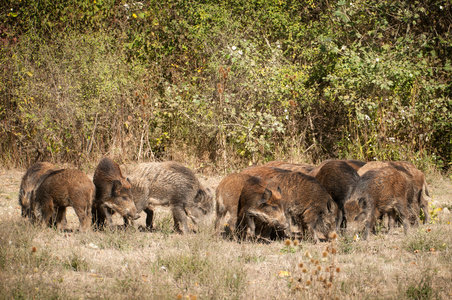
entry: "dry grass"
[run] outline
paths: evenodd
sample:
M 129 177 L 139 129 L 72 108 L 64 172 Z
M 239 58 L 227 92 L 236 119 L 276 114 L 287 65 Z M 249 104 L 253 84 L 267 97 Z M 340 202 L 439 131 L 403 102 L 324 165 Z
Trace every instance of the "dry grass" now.
M 306 242 L 276 242 L 269 244 L 238 243 L 213 237 L 213 218 L 200 227 L 197 234 L 183 236 L 173 233 L 171 216 L 167 210 L 161 209 L 156 214 L 156 232 L 146 233 L 130 228 L 126 230 L 82 233 L 62 233 L 52 229 L 33 226 L 21 218 L 17 198 L 19 183 L 22 171 L 0 171 L 0 227 L 0 299 L 37 299 L 64 298 L 88 299 L 95 298 L 118 299 L 144 298 L 149 299 L 232 299 L 292 299 L 297 298 L 320 299 L 447 299 L 452 297 L 452 214 L 442 210 L 437 212 L 435 223 L 411 229 L 406 237 L 400 230 L 393 235 L 378 234 L 367 241 L 356 241 L 351 237 L 341 237 L 332 244 L 321 243 L 316 245 Z M 452 208 L 450 180 L 434 174 L 429 176 L 430 189 L 435 205 L 442 208 Z M 71 228 L 77 228 L 78 221 L 72 210 L 68 211 L 68 220 Z M 203 178 L 211 187 L 218 183 L 218 178 Z M 143 215 L 138 224 L 145 224 Z

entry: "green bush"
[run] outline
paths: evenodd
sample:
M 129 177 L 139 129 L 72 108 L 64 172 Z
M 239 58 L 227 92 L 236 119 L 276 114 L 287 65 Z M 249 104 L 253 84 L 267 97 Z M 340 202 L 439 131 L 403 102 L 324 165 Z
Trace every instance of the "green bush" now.
M 6 164 L 28 164 L 38 159 L 81 164 L 105 154 L 125 160 L 162 158 L 168 159 L 196 157 L 222 168 L 234 162 L 243 165 L 301 153 L 312 162 L 331 157 L 352 157 L 365 160 L 414 159 L 443 168 L 450 167 L 452 156 L 451 41 L 449 30 L 451 3 L 442 1 L 395 2 L 368 0 L 328 2 L 318 1 L 289 2 L 266 0 L 240 1 L 135 1 L 90 1 L 8 1 L 0 16 L 1 43 L 0 58 L 3 67 L 0 71 L 1 160 Z

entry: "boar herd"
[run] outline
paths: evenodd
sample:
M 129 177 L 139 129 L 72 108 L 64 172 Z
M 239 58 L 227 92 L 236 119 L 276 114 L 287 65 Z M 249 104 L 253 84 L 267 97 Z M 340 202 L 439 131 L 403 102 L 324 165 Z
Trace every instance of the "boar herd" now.
M 92 181 L 84 172 L 74 169 L 61 169 L 49 163 L 43 162 L 34 164 L 27 171 L 20 182 L 19 203 L 22 209 L 22 216 L 36 222 L 67 231 L 66 207 L 72 207 L 79 220 L 81 232 L 93 228 L 100 229 L 113 226 L 112 215 L 116 213 L 123 218 L 125 226 L 132 226 L 143 210 L 146 214 L 145 230 L 153 230 L 154 212 L 156 206 L 167 206 L 172 212 L 175 232 L 189 233 L 188 218 L 196 225 L 200 219 L 215 210 L 215 235 L 224 235 L 238 239 L 269 240 L 288 237 L 308 237 L 315 242 L 328 240 L 340 233 L 360 231 L 366 239 L 370 232 L 375 232 L 376 222 L 386 216 L 388 232 L 392 231 L 395 225 L 402 224 L 405 234 L 410 226 L 419 226 L 421 210 L 426 224 L 429 220 L 428 202 L 430 198 L 424 174 L 410 162 L 363 162 L 355 160 L 326 160 L 317 166 L 274 161 L 263 165 L 249 167 L 238 173 L 233 173 L 222 179 L 215 191 L 215 198 L 210 188 L 204 188 L 192 170 L 176 162 L 155 162 L 138 164 L 124 177 L 118 164 L 110 158 L 103 158 L 95 170 Z

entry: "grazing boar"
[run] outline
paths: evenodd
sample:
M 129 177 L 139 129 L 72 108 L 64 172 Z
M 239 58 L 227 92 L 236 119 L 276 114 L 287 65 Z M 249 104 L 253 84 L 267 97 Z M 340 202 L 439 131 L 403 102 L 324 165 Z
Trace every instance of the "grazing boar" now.
M 328 193 L 316 179 L 300 172 L 280 172 L 268 180 L 268 188 L 281 187 L 281 195 L 285 212 L 290 224 L 291 222 L 296 225 L 304 232 L 309 232 L 316 243 L 321 238 L 328 241 L 335 232 L 336 217 L 338 212 L 337 205 Z
M 337 162 L 337 161 L 341 161 L 346 163 L 351 167 L 352 167 L 357 173 L 359 169 L 365 165 L 366 165 L 366 162 L 364 162 L 356 160 L 342 160 L 332 159 L 328 159 L 319 164 L 316 168 L 315 166 L 309 173 L 306 173 L 311 176 L 316 177 L 316 176 L 319 171 L 324 165 L 334 161 Z
M 346 202 L 344 206 L 348 227 L 356 230 L 364 225 L 364 240 L 368 237 L 370 230 L 374 230 L 376 220 L 387 214 L 389 217 L 389 232 L 391 232 L 395 220 L 398 216 L 402 222 L 405 234 L 409 228 L 408 215 L 408 203 L 409 191 L 412 187 L 412 182 L 400 172 L 392 167 L 378 168 L 380 169 L 371 170 L 362 175 L 350 197 Z
M 111 216 L 114 212 L 118 212 L 124 219 L 126 225 L 129 219 L 135 219 L 139 218 L 132 194 L 130 182 L 123 176 L 119 166 L 116 162 L 109 158 L 106 157 L 101 160 L 96 168 L 93 178 L 93 181 L 96 188 L 95 198 L 93 204 L 93 221 L 97 227 L 102 227 L 106 221 L 110 227 L 112 224 Z
M 247 174 L 233 173 L 224 178 L 217 187 L 215 195 L 216 199 L 216 213 L 215 230 L 218 235 L 220 232 L 222 223 L 227 213 L 229 213 L 229 218 L 228 225 L 232 233 L 236 232 L 236 227 L 238 233 L 243 236 L 243 232 L 249 237 L 253 237 L 259 235 L 267 238 L 271 235 L 267 233 L 271 230 L 277 232 L 283 232 L 287 227 L 287 222 L 282 204 L 280 190 L 273 190 L 266 188 L 266 182 L 256 177 Z
M 20 185 L 19 194 L 19 205 L 21 206 L 22 216 L 25 217 L 32 218 L 36 217 L 31 215 L 36 213 L 32 212 L 31 208 L 32 194 L 36 191 L 37 185 L 42 176 L 45 176 L 52 171 L 57 169 L 53 164 L 46 162 L 39 162 L 32 165 L 27 171 L 22 178 Z
M 189 233 L 187 219 L 187 215 L 196 224 L 200 217 L 211 212 L 213 208 L 213 197 L 211 191 L 203 188 L 192 170 L 175 162 L 164 162 L 160 163 L 142 163 L 138 165 L 131 171 L 130 178 L 132 185 L 132 191 L 137 209 L 138 213 L 144 210 L 147 214 L 146 221 L 146 228 L 151 230 L 153 226 L 154 206 L 170 206 L 173 215 L 174 227 L 177 232 L 184 233 Z
M 395 161 L 390 164 L 394 166 L 398 165 L 404 167 L 409 173 L 412 176 L 414 188 L 414 199 L 417 203 L 419 207 L 423 211 L 424 217 L 423 223 L 426 224 L 430 221 L 430 217 L 428 204 L 431 199 L 429 193 L 427 183 L 423 172 L 416 168 L 414 164 L 404 161 Z M 419 215 L 417 213 L 417 218 Z
M 336 222 L 336 229 L 338 232 L 341 226 L 346 228 L 346 221 L 344 207 L 344 202 L 348 199 L 359 180 L 359 176 L 355 169 L 344 161 L 338 160 L 329 160 L 320 167 L 315 177 L 330 195 L 337 205 L 338 207 L 338 214 Z
M 241 173 L 255 176 L 267 180 L 269 188 L 281 187 L 281 194 L 286 216 L 289 222 L 289 226 L 292 223 L 300 228 L 303 232 L 308 231 L 316 242 L 319 241 L 319 235 L 323 235 L 323 239 L 328 240 L 335 231 L 337 217 L 339 212 L 337 205 L 330 196 L 317 179 L 301 172 L 294 172 L 287 170 L 271 167 L 262 166 L 258 167 L 253 167 L 245 169 Z
M 420 209 L 422 209 L 425 217 L 424 219 L 424 223 L 429 223 L 429 213 L 428 202 L 430 198 L 428 194 L 428 189 L 424 174 L 411 163 L 402 161 L 389 161 L 385 162 L 379 161 L 374 161 L 368 163 L 359 170 L 358 174 L 362 175 L 369 170 L 373 170 L 390 166 L 396 169 L 412 183 L 412 190 L 409 191 L 408 202 L 408 207 L 410 214 L 409 218 L 412 225 L 418 225 L 420 217 L 419 214 Z
M 51 225 L 55 223 L 58 229 L 62 229 L 62 221 L 68 206 L 72 206 L 79 219 L 81 231 L 86 231 L 90 229 L 91 219 L 92 215 L 91 213 L 95 190 L 95 186 L 88 176 L 82 171 L 74 169 L 64 169 L 52 171 L 41 178 L 39 186 L 33 196 L 32 209 L 38 208 L 41 212 L 42 222 Z

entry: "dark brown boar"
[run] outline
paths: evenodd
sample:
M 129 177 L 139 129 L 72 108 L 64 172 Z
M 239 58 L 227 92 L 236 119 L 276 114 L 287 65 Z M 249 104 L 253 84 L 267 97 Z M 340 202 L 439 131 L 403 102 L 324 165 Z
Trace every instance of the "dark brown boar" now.
M 390 166 L 393 167 L 403 175 L 408 180 L 412 182 L 412 189 L 409 190 L 408 199 L 409 219 L 411 224 L 417 226 L 419 223 L 420 217 L 419 213 L 421 208 L 425 214 L 424 222 L 428 222 L 429 218 L 428 201 L 431 199 L 428 195 L 427 183 L 426 183 L 424 174 L 412 164 L 408 162 L 398 161 L 372 161 L 363 166 L 358 172 L 360 175 L 365 173 L 369 170 L 373 170 Z
M 419 207 L 423 211 L 424 217 L 423 223 L 426 224 L 430 221 L 429 206 L 429 201 L 431 200 L 428 189 L 428 186 L 423 172 L 416 168 L 414 164 L 404 161 L 395 161 L 390 164 L 396 166 L 398 165 L 404 167 L 412 176 L 414 188 L 414 198 L 417 203 Z M 419 214 L 416 215 L 419 216 Z
M 377 169 L 368 171 L 362 175 L 350 197 L 346 202 L 344 206 L 348 227 L 356 230 L 364 225 L 364 240 L 368 237 L 370 230 L 374 230 L 376 220 L 387 214 L 389 217 L 389 232 L 391 232 L 394 222 L 398 216 L 402 222 L 405 234 L 409 228 L 408 215 L 408 203 L 409 191 L 412 187 L 412 183 L 400 172 L 391 166 Z
M 365 165 L 366 165 L 366 162 L 364 162 L 357 160 L 343 160 L 333 159 L 329 159 L 322 162 L 317 166 L 311 169 L 307 174 L 311 176 L 316 177 L 316 176 L 318 172 L 323 166 L 324 165 L 333 161 L 341 161 L 346 163 L 351 167 L 352 167 L 357 173 L 359 169 Z
M 266 182 L 256 177 L 247 174 L 233 173 L 224 178 L 217 187 L 215 195 L 216 199 L 216 214 L 215 229 L 218 235 L 220 232 L 222 223 L 227 213 L 229 213 L 228 229 L 233 233 L 238 233 L 241 237 L 244 233 L 247 237 L 262 236 L 266 239 L 270 237 L 270 231 L 274 231 L 277 233 L 283 232 L 287 227 L 287 222 L 282 205 L 280 190 L 273 190 L 266 188 Z
M 321 238 L 328 241 L 335 232 L 336 217 L 338 212 L 338 209 L 336 204 L 328 193 L 319 182 L 316 178 L 299 172 L 279 172 L 268 181 L 268 187 L 271 188 L 281 187 L 281 194 L 286 216 L 289 220 L 289 224 L 291 223 L 298 226 L 304 232 L 309 232 L 316 243 Z
M 163 162 L 161 163 L 142 163 L 136 166 L 131 172 L 129 177 L 132 184 L 132 191 L 137 209 L 138 213 L 144 210 L 147 213 L 146 224 L 147 229 L 152 229 L 153 225 L 154 206 L 170 206 L 173 215 L 174 227 L 177 232 L 184 233 L 189 233 L 187 218 L 188 217 L 196 224 L 199 218 L 211 212 L 213 208 L 213 197 L 211 191 L 202 187 L 198 179 L 195 175 L 192 170 L 176 162 Z
M 36 217 L 31 215 L 36 213 L 31 211 L 32 194 L 36 191 L 37 185 L 42 176 L 45 176 L 49 173 L 57 169 L 53 164 L 46 162 L 39 162 L 32 165 L 26 172 L 22 178 L 20 185 L 19 194 L 19 205 L 21 206 L 22 216 L 30 218 L 34 218 Z
M 79 219 L 81 231 L 86 231 L 90 229 L 91 219 L 92 215 L 91 213 L 95 190 L 95 186 L 88 176 L 82 171 L 74 169 L 66 169 L 62 170 L 56 170 L 49 173 L 40 179 L 42 180 L 33 196 L 32 207 L 32 209 L 38 208 L 41 213 L 42 222 L 51 225 L 55 223 L 57 227 L 61 229 L 62 221 L 68 206 L 72 206 Z
M 359 176 L 355 169 L 344 161 L 338 160 L 328 160 L 319 169 L 315 177 L 330 195 L 337 205 L 338 207 L 338 215 L 336 221 L 336 230 L 339 231 L 340 227 L 346 228 L 346 221 L 344 207 L 344 202 L 348 199 L 359 180 Z
M 119 213 L 124 219 L 127 225 L 129 219 L 135 219 L 139 218 L 132 194 L 130 182 L 123 176 L 119 166 L 116 162 L 109 158 L 106 157 L 101 160 L 96 168 L 93 178 L 94 185 L 96 186 L 96 193 L 93 205 L 93 221 L 98 228 L 104 226 L 106 222 L 110 227 L 112 223 L 111 215 L 115 212 Z

